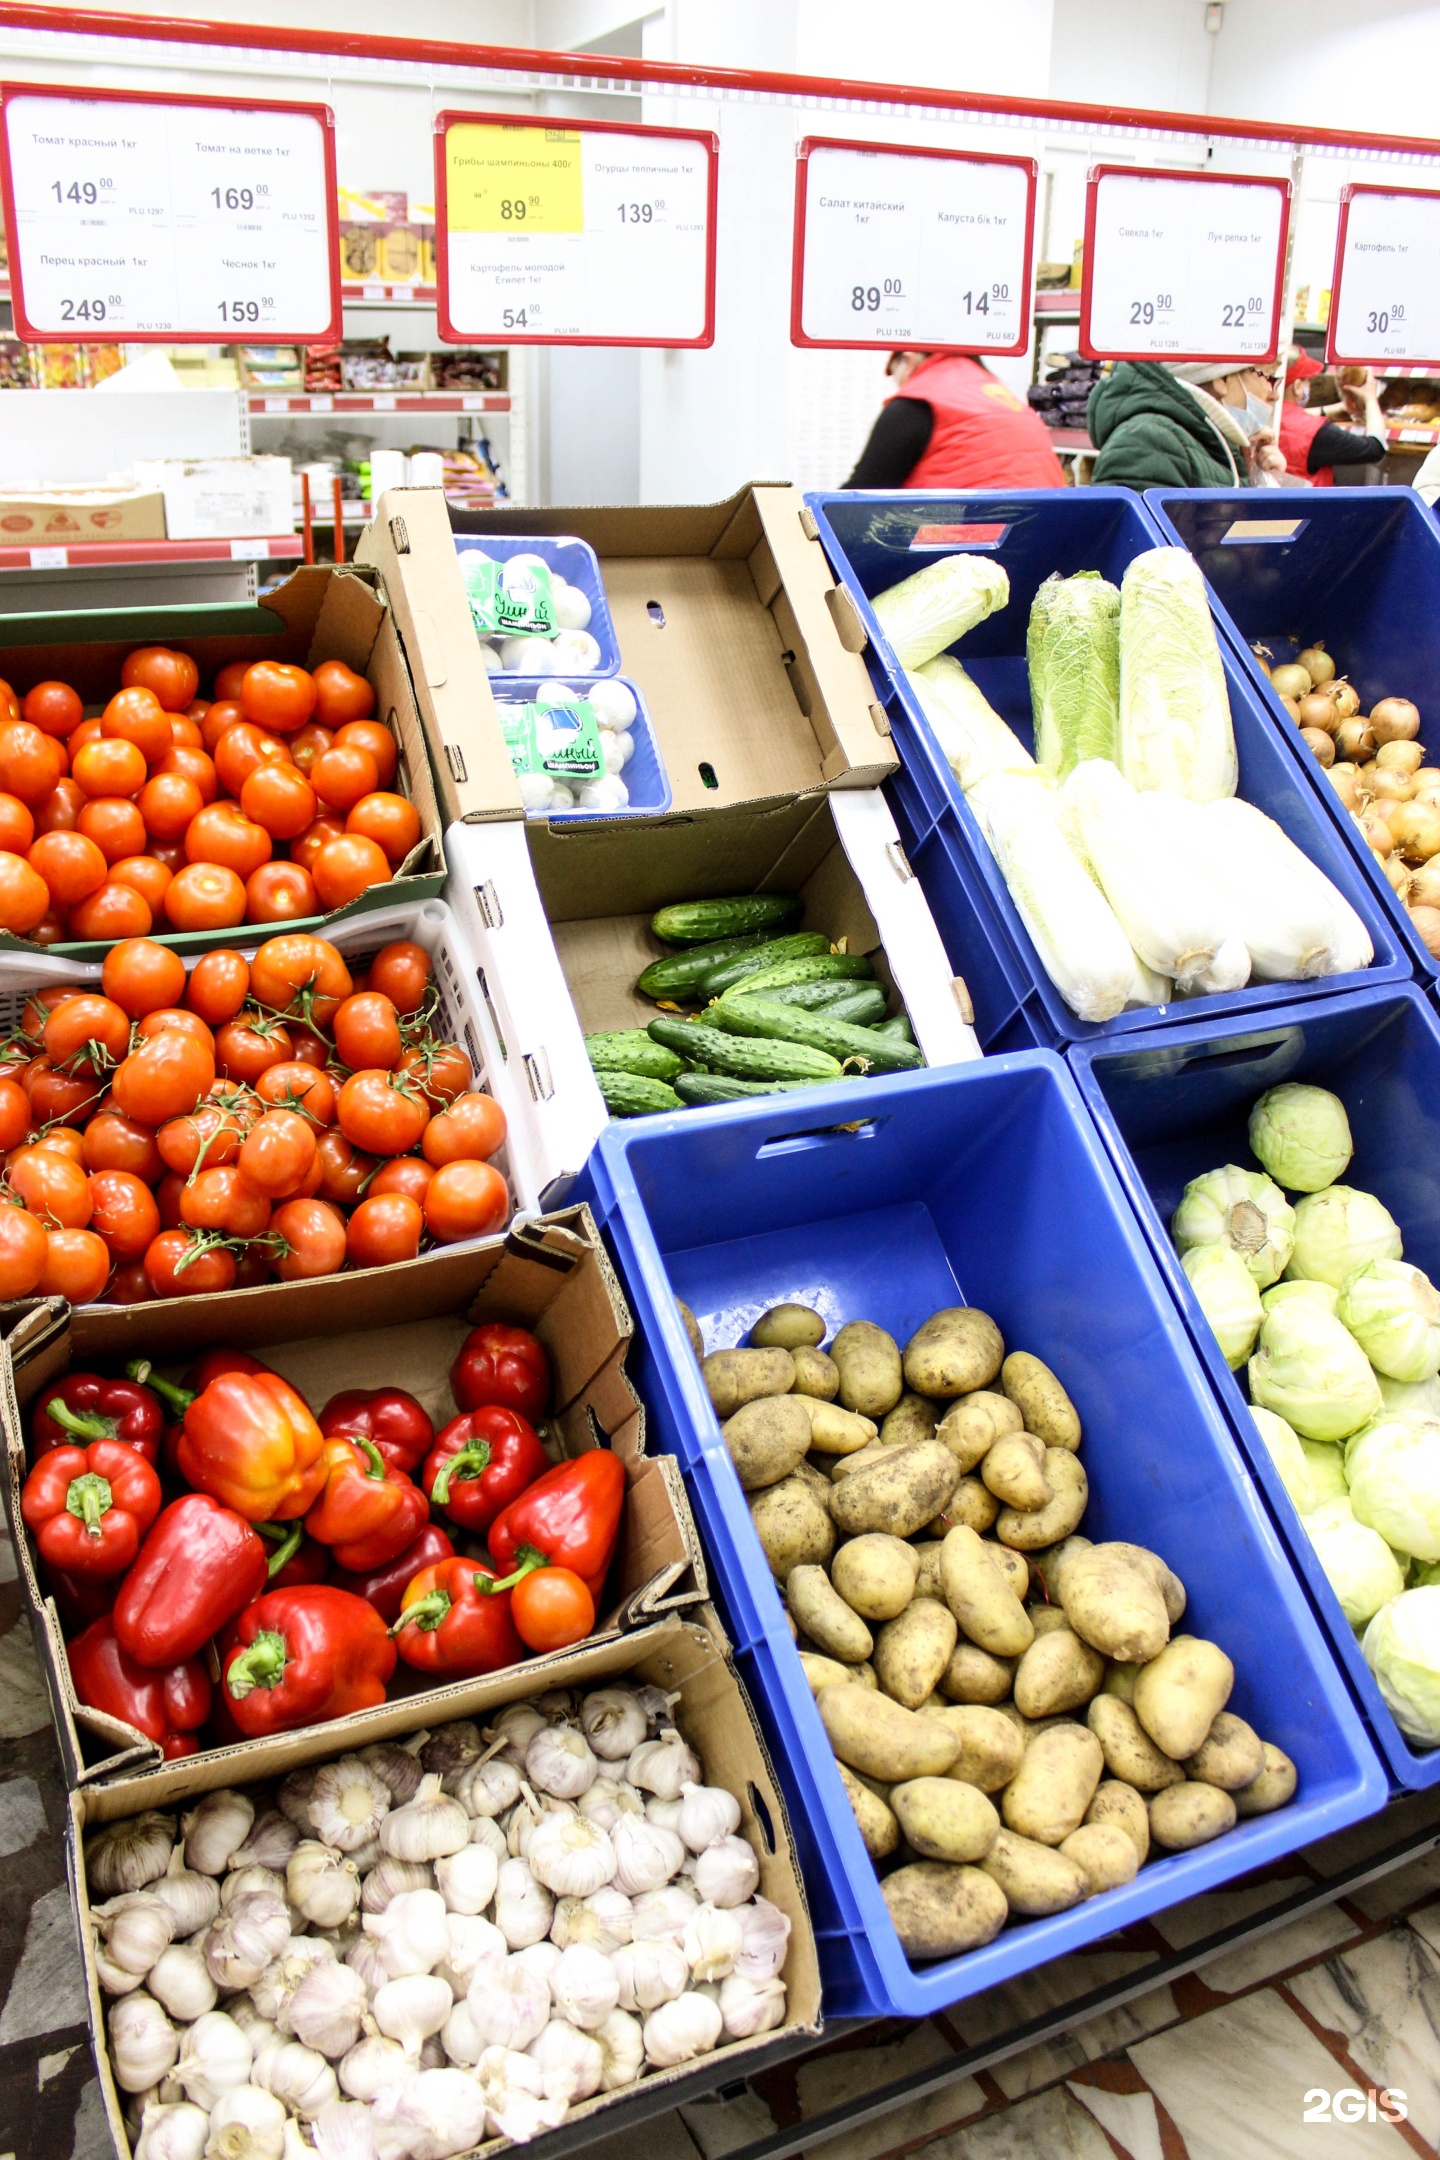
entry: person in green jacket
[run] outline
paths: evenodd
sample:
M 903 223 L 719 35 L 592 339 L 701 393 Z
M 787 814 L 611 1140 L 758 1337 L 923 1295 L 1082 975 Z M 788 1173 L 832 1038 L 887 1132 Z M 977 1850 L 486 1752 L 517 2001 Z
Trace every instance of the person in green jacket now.
M 1139 490 L 1156 486 L 1231 488 L 1256 484 L 1256 471 L 1283 470 L 1284 461 L 1264 426 L 1263 381 L 1249 382 L 1253 371 L 1227 364 L 1145 362 L 1121 362 L 1092 391 L 1087 410 L 1088 431 L 1098 453 L 1091 475 L 1093 484 L 1120 485 Z

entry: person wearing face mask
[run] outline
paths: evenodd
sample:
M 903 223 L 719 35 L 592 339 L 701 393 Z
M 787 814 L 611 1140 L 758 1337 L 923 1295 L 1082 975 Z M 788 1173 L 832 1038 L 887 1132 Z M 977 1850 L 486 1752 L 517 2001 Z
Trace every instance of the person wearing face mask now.
M 1091 394 L 1086 423 L 1098 453 L 1091 475 L 1094 484 L 1127 486 L 1138 490 L 1155 486 L 1228 487 L 1274 484 L 1284 470 L 1284 457 L 1275 445 L 1271 417 L 1273 385 L 1262 371 L 1233 363 L 1120 362 Z
M 958 354 L 905 351 L 892 353 L 886 371 L 897 386 L 877 417 L 864 450 L 844 486 L 848 488 L 1001 488 L 1024 489 L 1064 486 L 1064 475 L 1042 420 L 977 358 Z
M 1297 347 L 1287 357 L 1285 389 L 1278 416 L 1278 439 L 1291 480 L 1325 487 L 1335 484 L 1335 466 L 1379 464 L 1387 454 L 1385 423 L 1370 370 L 1366 370 L 1363 386 L 1342 388 L 1343 405 L 1335 409 L 1364 422 L 1364 431 L 1336 424 L 1330 409 L 1310 405 L 1309 385 L 1324 372 L 1318 362 Z

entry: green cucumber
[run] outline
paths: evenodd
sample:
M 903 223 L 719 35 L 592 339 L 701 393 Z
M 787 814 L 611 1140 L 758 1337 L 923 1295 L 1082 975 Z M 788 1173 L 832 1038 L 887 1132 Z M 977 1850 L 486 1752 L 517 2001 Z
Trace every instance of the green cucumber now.
M 594 1075 L 608 1110 L 616 1117 L 627 1117 L 676 1110 L 684 1106 L 676 1091 L 661 1081 L 634 1073 L 601 1070 Z
M 875 1032 L 893 1036 L 904 1042 L 914 1042 L 914 1032 L 908 1017 L 902 1014 L 893 1018 L 875 1023 Z M 855 1016 L 838 1014 L 835 1017 L 853 1018 Z
M 711 1073 L 682 1073 L 676 1079 L 676 1091 L 687 1105 L 706 1106 L 783 1092 L 801 1091 L 821 1083 L 809 1080 L 802 1081 L 746 1080 L 727 1075 Z
M 746 1079 L 825 1082 L 842 1077 L 839 1060 L 823 1050 L 796 1042 L 768 1039 L 763 1041 L 747 1040 L 702 1023 L 659 1018 L 648 1025 L 651 1038 L 699 1065 Z
M 705 985 L 711 995 L 737 995 L 789 987 L 799 983 L 822 982 L 849 982 L 873 979 L 873 968 L 867 956 L 827 952 L 783 960 L 733 980 L 727 990 L 717 992 L 713 975 Z
M 719 962 L 743 950 L 758 948 L 767 941 L 765 932 L 755 931 L 739 936 L 724 938 L 652 961 L 640 976 L 637 987 L 643 995 L 657 999 L 688 996 Z
M 651 920 L 651 932 L 664 942 L 689 946 L 749 932 L 772 931 L 794 919 L 800 912 L 800 902 L 792 896 L 766 893 L 673 904 L 658 911 Z
M 585 1047 L 593 1070 L 627 1074 L 669 1083 L 682 1068 L 682 1061 L 675 1053 L 652 1041 L 643 1029 L 590 1034 L 584 1037 Z
M 765 941 L 745 952 L 724 958 L 703 980 L 701 986 L 703 997 L 710 998 L 721 995 L 726 989 L 746 976 L 781 963 L 813 958 L 830 953 L 830 939 L 825 933 L 811 932 Z
M 909 1070 L 924 1066 L 924 1060 L 918 1048 L 891 1035 L 829 1019 L 825 1014 L 806 1013 L 761 995 L 735 996 L 719 1002 L 711 1009 L 718 1026 L 737 1035 L 808 1046 L 817 1051 L 825 1051 L 845 1062 L 864 1061 L 861 1068 L 882 1071 Z
M 885 991 L 879 983 L 860 982 L 841 986 L 841 995 L 822 1007 L 801 1008 L 820 1013 L 825 1019 L 842 1022 L 853 1026 L 876 1027 L 884 1020 L 886 1000 Z
M 864 996 L 872 1002 L 878 992 L 880 1000 L 876 1015 L 883 1014 L 884 994 L 879 983 L 841 979 L 801 983 L 774 987 L 763 993 L 779 1002 L 808 1011 L 828 1011 L 846 1001 Z

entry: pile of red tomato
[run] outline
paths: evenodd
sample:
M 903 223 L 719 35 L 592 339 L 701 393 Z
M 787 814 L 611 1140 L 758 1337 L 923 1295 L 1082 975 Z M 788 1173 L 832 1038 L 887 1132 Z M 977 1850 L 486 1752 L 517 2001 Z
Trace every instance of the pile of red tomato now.
M 250 957 L 229 948 L 206 953 L 188 973 L 176 952 L 145 937 L 118 942 L 106 956 L 98 990 L 44 989 L 29 996 L 16 1033 L 0 1052 L 0 1300 L 37 1294 L 126 1303 L 287 1281 L 412 1259 L 427 1239 L 441 1245 L 498 1231 L 510 1214 L 507 1182 L 491 1161 L 506 1137 L 504 1111 L 476 1087 L 466 1051 L 436 1035 L 430 954 L 409 940 L 386 945 L 357 979 L 333 943 L 295 930 L 266 939 Z
M 133 651 L 122 664 L 120 687 L 99 716 L 86 719 L 80 695 L 64 681 L 41 681 L 20 698 L 0 680 L 0 928 L 43 944 L 143 936 L 155 927 L 194 931 L 291 922 L 336 910 L 392 876 L 420 838 L 419 813 L 394 786 L 399 753 L 389 728 L 374 718 L 375 694 L 367 680 L 336 659 L 310 670 L 281 662 L 234 663 L 218 671 L 211 701 L 198 697 L 199 670 L 191 657 L 162 646 Z

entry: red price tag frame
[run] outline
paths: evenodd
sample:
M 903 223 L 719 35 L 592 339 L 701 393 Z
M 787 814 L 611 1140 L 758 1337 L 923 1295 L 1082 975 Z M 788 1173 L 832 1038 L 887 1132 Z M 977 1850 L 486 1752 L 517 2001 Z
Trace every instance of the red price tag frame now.
M 1103 164 L 1092 167 L 1087 180 L 1079 335 L 1079 350 L 1087 360 L 1156 361 L 1163 363 L 1216 363 L 1229 360 L 1252 368 L 1273 364 L 1278 358 L 1284 295 L 1284 286 L 1293 191 L 1290 180 L 1281 177 L 1213 172 L 1189 172 L 1166 168 L 1141 168 L 1125 165 Z M 1097 348 L 1090 337 L 1099 183 L 1112 176 L 1163 181 L 1183 186 L 1227 185 L 1272 189 L 1281 195 L 1281 212 L 1272 300 L 1272 339 L 1264 354 L 1243 355 L 1218 351 L 1167 351 Z
M 438 335 L 443 343 L 473 346 L 547 345 L 637 347 L 645 349 L 703 349 L 714 345 L 715 329 L 719 139 L 713 132 L 557 115 L 532 115 L 447 109 L 437 113 L 433 124 L 435 171 L 435 251 Z M 562 129 L 568 132 L 604 134 L 694 142 L 703 148 L 707 157 L 705 316 L 702 334 L 687 338 L 592 337 L 497 330 L 493 333 L 456 329 L 450 317 L 447 185 L 445 142 L 450 127 L 463 124 Z
M 1021 331 L 1015 342 L 1001 345 L 972 342 L 927 343 L 926 350 L 934 352 L 1018 356 L 1029 351 L 1033 309 L 1034 263 L 1033 259 L 1038 173 L 1037 160 L 1008 154 L 950 150 L 882 142 L 807 136 L 797 146 L 793 228 L 790 342 L 799 348 L 876 351 L 886 350 L 884 341 L 814 338 L 803 330 L 805 241 L 810 154 L 817 150 L 843 150 L 926 161 L 1008 166 L 1025 172 L 1027 189 L 1021 282 Z
M 1388 369 L 1408 366 L 1424 369 L 1440 368 L 1440 356 L 1413 357 L 1397 362 L 1393 357 L 1338 352 L 1336 345 L 1344 259 L 1351 200 L 1358 194 L 1424 199 L 1440 204 L 1440 191 L 1393 187 L 1367 183 L 1351 183 L 1341 189 L 1336 251 L 1332 273 L 1331 302 L 1326 334 L 1325 357 L 1327 365 L 1354 365 Z
M 72 85 L 0 82 L 0 201 L 10 245 L 9 274 L 16 337 L 28 343 L 217 344 L 249 342 L 216 334 L 215 328 L 188 330 L 128 331 L 111 336 L 75 338 L 71 324 L 44 330 L 31 321 L 25 309 L 22 254 L 16 215 L 6 113 L 10 102 L 21 97 L 52 97 L 76 105 L 111 103 L 174 106 L 225 112 L 286 112 L 310 117 L 321 127 L 326 187 L 326 230 L 329 267 L 330 319 L 325 329 L 298 333 L 265 327 L 261 335 L 268 344 L 328 345 L 342 341 L 343 327 L 335 123 L 330 107 L 306 102 L 207 97 L 139 90 L 77 89 Z

